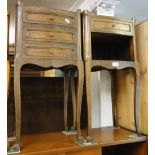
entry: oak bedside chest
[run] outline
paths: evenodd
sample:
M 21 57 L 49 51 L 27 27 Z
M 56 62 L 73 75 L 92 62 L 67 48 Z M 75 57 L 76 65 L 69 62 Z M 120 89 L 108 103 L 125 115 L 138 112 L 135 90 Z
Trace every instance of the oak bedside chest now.
M 71 72 L 72 80 L 72 84 L 74 84 L 73 80 L 76 69 L 78 73 L 77 78 L 77 90 L 75 95 L 74 85 L 72 85 L 74 105 L 73 106 L 74 117 L 73 128 L 77 128 L 78 136 L 80 136 L 80 115 L 82 98 L 84 73 L 83 72 L 83 63 L 81 55 L 81 24 L 80 9 L 76 12 L 63 11 L 52 9 L 37 7 L 27 7 L 22 5 L 20 1 L 18 1 L 17 10 L 16 40 L 16 53 L 14 63 L 14 87 L 15 101 L 16 123 L 16 143 L 20 146 L 21 119 L 21 102 L 20 79 L 20 72 L 23 66 L 27 65 L 32 64 L 42 69 L 51 69 L 49 68 L 61 69 L 64 73 L 64 104 L 65 130 L 67 130 L 67 108 L 68 86 L 68 81 L 69 71 Z
M 85 70 L 86 92 L 87 103 L 88 113 L 88 138 L 91 139 L 91 95 L 91 81 L 90 83 L 91 76 L 91 72 L 104 70 L 108 70 L 111 75 L 111 95 L 112 101 L 113 121 L 114 127 L 117 126 L 136 131 L 139 135 L 138 115 L 139 105 L 139 65 L 137 60 L 136 45 L 135 39 L 134 20 L 125 20 L 114 17 L 90 15 L 92 14 L 88 11 L 83 11 L 83 53 Z M 133 89 L 129 89 L 128 83 L 133 83 L 132 86 Z M 130 73 L 132 75 L 130 78 Z

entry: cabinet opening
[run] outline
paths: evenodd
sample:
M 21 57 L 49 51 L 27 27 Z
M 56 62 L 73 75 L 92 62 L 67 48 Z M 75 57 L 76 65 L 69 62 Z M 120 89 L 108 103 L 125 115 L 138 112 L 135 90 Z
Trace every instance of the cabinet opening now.
M 102 33 L 96 32 L 92 32 L 91 34 L 92 58 L 94 60 L 112 60 L 129 61 L 134 61 L 134 53 L 133 42 L 133 38 L 132 36 L 128 36 L 116 34 Z
M 148 154 L 147 151 L 148 153 L 147 148 L 148 146 L 147 141 L 145 141 L 143 142 L 132 143 L 126 144 L 122 144 L 114 146 L 103 147 L 102 150 L 102 155 L 144 155 Z

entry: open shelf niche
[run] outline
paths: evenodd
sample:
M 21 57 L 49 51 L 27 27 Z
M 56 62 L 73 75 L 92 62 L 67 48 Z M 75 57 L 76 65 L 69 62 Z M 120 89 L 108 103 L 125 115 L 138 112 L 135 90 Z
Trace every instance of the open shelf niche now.
M 96 32 L 92 32 L 91 35 L 92 54 L 92 59 L 95 60 L 110 60 L 127 61 L 134 61 L 134 57 L 133 42 L 133 37 L 131 36 L 122 35 L 118 34 L 102 33 Z

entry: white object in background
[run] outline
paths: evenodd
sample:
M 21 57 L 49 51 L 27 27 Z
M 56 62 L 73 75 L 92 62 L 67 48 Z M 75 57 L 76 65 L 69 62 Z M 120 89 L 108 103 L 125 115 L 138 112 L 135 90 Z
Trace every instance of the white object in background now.
M 100 93 L 100 73 L 99 71 L 97 72 L 91 72 L 91 112 L 92 116 L 91 114 L 92 120 L 92 128 L 97 128 L 101 127 L 101 108 Z
M 89 10 L 90 12 L 91 1 L 89 0 L 84 0 L 80 7 L 78 8 L 81 9 L 82 11 L 85 10 Z
M 120 0 L 92 0 L 91 6 L 91 10 L 93 11 L 98 15 L 110 16 L 114 16 L 114 13 L 116 6 L 120 4 Z
M 91 72 L 91 99 L 92 123 L 92 128 L 97 128 L 102 127 L 113 126 L 112 109 L 111 89 L 111 76 L 109 72 L 105 70 L 103 71 L 99 72 Z
M 100 99 L 101 105 L 100 109 L 101 117 L 101 127 L 112 126 L 113 126 L 112 108 L 112 104 L 111 91 L 111 76 L 109 72 L 109 71 L 104 70 L 100 72 Z
M 113 5 L 109 5 L 104 3 L 102 5 L 98 6 L 97 5 L 96 11 L 97 15 L 111 16 L 114 16 L 114 8 L 117 6 Z
M 83 0 L 76 0 L 69 10 L 70 11 L 75 11 L 81 7 L 82 4 L 83 6 Z

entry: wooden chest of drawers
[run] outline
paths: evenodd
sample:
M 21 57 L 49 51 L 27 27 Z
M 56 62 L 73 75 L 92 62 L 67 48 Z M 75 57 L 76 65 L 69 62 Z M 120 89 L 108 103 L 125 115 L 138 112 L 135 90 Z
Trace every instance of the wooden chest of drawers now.
M 22 41 L 20 49 L 17 46 L 17 52 L 20 50 L 19 54 L 20 54 L 26 57 L 25 58 L 29 57 L 38 58 L 52 58 L 53 62 L 55 60 L 70 59 L 72 64 L 76 64 L 76 61 L 73 62 L 73 60 L 77 60 L 77 58 L 81 59 L 80 34 L 80 19 L 78 19 L 80 16 L 80 12 L 76 13 L 58 10 L 44 8 L 30 7 L 23 7 L 22 11 L 21 12 L 21 16 L 18 17 L 21 25 L 16 27 L 20 27 L 19 32 L 18 36 L 19 34 L 20 40 L 17 42 Z
M 137 61 L 136 45 L 135 40 L 134 24 L 134 20 L 127 20 L 121 19 L 114 17 L 112 17 L 93 15 L 88 11 L 83 11 L 83 44 L 84 48 L 83 53 L 85 69 L 86 93 L 88 113 L 88 135 L 91 135 L 91 113 L 88 112 L 91 111 L 91 72 L 95 71 L 108 70 L 111 76 L 111 91 L 113 123 L 115 127 L 116 126 L 127 128 L 127 129 L 136 131 L 138 134 L 140 133 L 139 128 L 138 112 L 139 108 L 138 104 L 139 100 L 139 65 Z M 129 83 L 133 86 L 129 88 Z M 130 74 L 132 78 L 129 79 L 130 76 L 127 74 Z
M 73 107 L 73 129 L 78 129 L 78 139 L 80 136 L 80 117 L 82 96 L 83 86 L 83 76 L 84 78 L 83 63 L 81 53 L 81 22 L 80 9 L 76 12 L 63 11 L 59 10 L 45 8 L 35 7 L 25 7 L 18 1 L 17 12 L 16 49 L 16 53 L 14 63 L 14 87 L 16 119 L 16 143 L 20 148 L 21 112 L 21 103 L 20 80 L 20 72 L 23 66 L 27 64 L 31 64 L 41 68 L 47 69 L 51 68 L 60 69 L 64 72 L 64 120 L 65 130 L 67 130 L 67 109 L 69 82 L 69 75 L 71 79 L 71 88 Z M 76 70 L 78 72 L 77 83 L 78 81 L 76 94 L 75 95 L 74 76 Z

